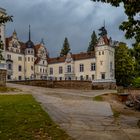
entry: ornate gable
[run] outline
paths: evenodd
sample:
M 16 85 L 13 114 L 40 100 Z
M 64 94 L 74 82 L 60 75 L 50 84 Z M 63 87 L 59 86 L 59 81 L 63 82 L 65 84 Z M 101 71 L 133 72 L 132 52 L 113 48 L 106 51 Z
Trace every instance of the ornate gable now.
M 70 53 L 68 53 L 65 60 L 65 63 L 72 63 L 73 61 L 72 54 Z

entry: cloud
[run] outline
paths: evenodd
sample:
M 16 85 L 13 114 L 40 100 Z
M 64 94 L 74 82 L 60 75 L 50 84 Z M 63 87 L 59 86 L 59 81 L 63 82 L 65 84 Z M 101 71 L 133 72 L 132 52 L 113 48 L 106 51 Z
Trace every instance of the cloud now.
M 7 37 L 11 35 L 14 29 L 16 29 L 19 39 L 26 42 L 28 39 L 28 26 L 30 23 L 31 27 L 32 39 L 34 43 L 38 43 L 43 37 L 46 44 L 46 46 L 49 51 L 51 56 L 55 56 L 59 55 L 59 53 L 62 47 L 63 43 L 65 37 L 68 37 L 69 43 L 70 43 L 72 52 L 75 53 L 88 50 L 87 49 L 93 29 L 98 35 L 98 29 L 103 25 L 104 19 L 106 22 L 106 27 L 108 31 L 109 36 L 116 40 L 122 41 L 126 41 L 124 37 L 124 33 L 118 29 L 121 22 L 126 19 L 124 12 L 123 6 L 117 8 L 107 4 L 92 2 L 89 0 L 82 0 L 78 1 L 74 0 L 28 0 L 21 1 L 17 0 L 8 1 L 10 0 L 3 0 L 5 1 L 0 1 L 0 5 L 7 10 L 8 14 L 13 15 L 14 17 L 14 23 L 8 23 L 6 33 L 7 31 Z M 128 43 L 131 44 L 131 40 L 128 41 Z

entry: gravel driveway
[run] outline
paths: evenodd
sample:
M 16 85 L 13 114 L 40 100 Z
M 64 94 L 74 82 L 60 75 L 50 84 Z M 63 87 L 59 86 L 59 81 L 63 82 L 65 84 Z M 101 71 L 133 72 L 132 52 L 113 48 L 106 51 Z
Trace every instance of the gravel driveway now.
M 81 90 L 56 89 L 48 88 L 36 87 L 14 84 L 7 84 L 8 86 L 17 88 L 22 89 L 23 93 L 30 93 L 35 97 L 37 101 L 41 103 L 42 107 L 47 111 L 54 121 L 58 124 L 70 135 L 77 140 L 139 140 L 140 136 L 140 129 L 132 128 L 134 129 L 123 129 L 118 126 L 119 125 L 114 124 L 114 119 L 111 108 L 109 103 L 105 102 L 98 102 L 91 100 L 94 96 L 103 94 L 108 93 L 114 93 L 117 91 L 111 90 L 97 90 L 99 91 L 93 90 L 87 90 L 89 91 Z

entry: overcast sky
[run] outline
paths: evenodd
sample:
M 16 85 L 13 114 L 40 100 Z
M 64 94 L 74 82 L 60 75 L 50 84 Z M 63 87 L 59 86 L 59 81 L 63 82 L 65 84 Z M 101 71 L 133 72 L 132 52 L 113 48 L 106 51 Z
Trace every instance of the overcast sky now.
M 128 46 L 133 42 L 129 40 L 125 40 L 123 31 L 119 30 L 119 26 L 122 21 L 127 19 L 126 15 L 124 14 L 124 10 L 122 6 L 120 7 L 113 7 L 108 4 L 98 3 L 92 2 L 89 0 L 22 0 L 0 0 L 0 7 L 5 8 L 8 14 L 14 16 L 13 23 L 7 23 L 6 30 L 6 36 L 10 36 L 15 29 L 17 33 L 19 40 L 26 42 L 28 39 L 28 29 L 29 23 L 31 26 L 31 37 L 34 44 L 41 42 L 40 41 L 43 37 L 46 47 L 50 54 L 50 56 L 58 56 L 63 45 L 64 39 L 66 37 L 68 37 L 72 53 L 76 53 L 86 51 L 89 43 L 91 35 L 94 29 L 98 35 L 98 30 L 103 24 L 105 19 L 106 27 L 108 32 L 108 36 L 111 36 L 113 40 L 123 41 L 128 43 Z

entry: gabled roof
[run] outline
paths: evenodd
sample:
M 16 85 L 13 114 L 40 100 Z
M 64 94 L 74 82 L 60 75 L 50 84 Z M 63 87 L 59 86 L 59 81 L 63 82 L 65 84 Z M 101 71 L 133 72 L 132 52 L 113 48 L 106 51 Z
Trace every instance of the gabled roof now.
M 86 53 L 88 52 L 85 53 L 81 52 L 83 53 L 75 54 L 71 54 L 71 56 L 75 62 L 77 60 L 82 60 L 91 58 L 95 58 L 95 52 L 94 51 L 92 52 Z M 48 60 L 48 64 L 60 63 L 65 62 L 66 58 L 66 56 L 62 56 L 64 57 L 49 58 Z

